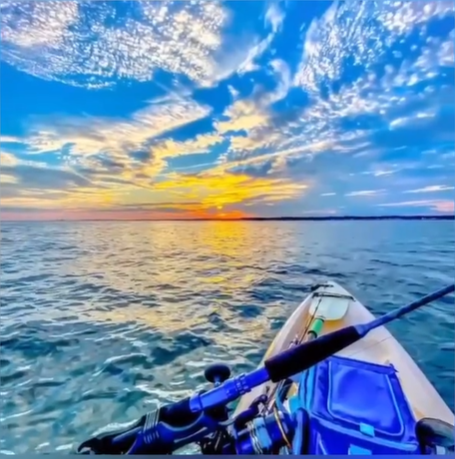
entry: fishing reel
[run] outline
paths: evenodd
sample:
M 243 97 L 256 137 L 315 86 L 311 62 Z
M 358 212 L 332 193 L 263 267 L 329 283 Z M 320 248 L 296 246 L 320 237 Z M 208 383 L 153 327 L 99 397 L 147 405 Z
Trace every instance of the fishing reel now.
M 223 455 L 252 455 L 275 454 L 284 446 L 290 447 L 291 440 L 293 436 L 294 428 L 294 424 L 286 413 L 277 410 L 269 414 L 260 414 L 260 405 L 267 401 L 267 397 L 262 395 L 252 403 L 249 409 L 239 415 L 228 424 L 230 425 L 221 426 L 220 430 L 210 437 L 199 443 L 202 454 Z
M 78 449 L 78 454 L 141 454 L 145 455 L 156 454 L 170 454 L 186 445 L 197 444 L 200 448 L 202 454 L 264 454 L 274 452 L 289 442 L 288 438 L 292 436 L 292 423 L 286 414 L 277 410 L 270 414 L 261 414 L 268 400 L 264 393 L 251 403 L 250 407 L 234 418 L 230 418 L 231 410 L 227 404 L 215 406 L 200 412 L 191 412 L 189 398 L 176 403 L 162 407 L 143 416 L 136 422 L 114 432 L 102 433 L 84 442 Z M 217 388 L 231 376 L 229 366 L 216 364 L 205 369 L 205 378 Z M 208 392 L 203 390 L 200 395 Z
M 295 416 L 275 408 L 270 412 L 262 408 L 267 402 L 267 395 L 263 394 L 253 401 L 249 408 L 234 418 L 230 418 L 229 404 L 267 382 L 280 383 L 315 366 L 361 339 L 370 332 L 430 302 L 454 292 L 455 285 L 451 285 L 369 322 L 346 327 L 294 346 L 265 360 L 264 364 L 255 370 L 230 378 L 230 369 L 225 365 L 213 365 L 205 370 L 206 379 L 215 387 L 194 394 L 180 401 L 166 405 L 143 416 L 137 421 L 118 431 L 98 435 L 82 443 L 76 452 L 84 454 L 170 454 L 190 444 L 198 444 L 204 454 L 254 454 L 277 453 L 282 446 L 289 446 L 291 438 L 293 454 L 301 454 L 305 442 L 304 435 L 308 426 L 303 410 L 295 410 Z M 441 445 L 438 437 L 450 437 L 435 430 L 430 442 L 424 441 L 431 451 L 446 450 L 453 450 L 453 442 Z
M 290 447 L 292 438 L 294 433 L 294 425 L 287 413 L 276 410 L 270 414 L 257 416 L 240 428 L 235 433 L 235 454 L 240 455 L 252 455 L 277 454 L 282 447 L 286 446 Z
M 276 453 L 283 446 L 289 446 L 293 433 L 293 424 L 287 414 L 275 409 L 272 414 L 261 414 L 267 403 L 268 399 L 267 395 L 262 394 L 253 401 L 247 410 L 241 413 L 229 422 L 220 425 L 220 430 L 207 439 L 200 443 L 201 453 L 206 454 L 258 455 Z M 230 377 L 230 370 L 228 366 L 223 364 L 214 364 L 205 369 L 205 378 L 215 386 L 219 385 Z M 225 411 L 225 419 L 229 420 L 229 410 L 226 406 Z

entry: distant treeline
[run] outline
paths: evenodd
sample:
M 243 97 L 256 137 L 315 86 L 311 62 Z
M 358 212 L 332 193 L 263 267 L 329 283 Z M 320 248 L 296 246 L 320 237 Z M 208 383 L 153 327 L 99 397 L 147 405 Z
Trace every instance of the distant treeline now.
M 406 216 L 402 215 L 387 215 L 385 216 L 322 216 L 288 217 L 261 217 L 231 218 L 216 219 L 218 218 L 190 219 L 133 219 L 129 220 L 119 219 L 84 219 L 79 220 L 67 219 L 55 220 L 58 221 L 321 221 L 362 220 L 362 221 L 369 220 L 455 220 L 455 215 L 410 215 Z
M 239 220 L 264 221 L 270 220 L 285 221 L 316 221 L 339 220 L 455 220 L 455 215 L 413 215 L 411 216 L 329 216 L 287 217 L 265 218 L 258 217 L 244 218 Z

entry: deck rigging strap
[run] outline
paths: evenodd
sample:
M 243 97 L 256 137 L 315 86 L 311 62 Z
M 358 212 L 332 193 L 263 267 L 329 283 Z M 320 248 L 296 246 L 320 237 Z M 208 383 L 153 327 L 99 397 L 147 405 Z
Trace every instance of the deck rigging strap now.
M 304 341 L 309 331 L 311 326 L 314 321 L 314 315 L 308 315 L 306 320 L 306 324 L 302 334 L 301 335 L 297 334 L 296 338 L 294 339 L 295 345 L 299 344 Z M 269 400 L 273 400 L 272 405 L 272 409 L 276 408 L 277 404 L 276 397 L 281 395 L 281 390 L 284 386 L 286 380 L 281 381 L 274 386 L 269 394 Z M 315 308 L 314 314 L 316 313 L 320 305 L 323 296 L 319 296 L 318 302 Z M 312 290 L 313 296 L 312 294 L 313 299 L 316 295 L 314 290 Z M 289 391 L 290 385 L 288 389 Z

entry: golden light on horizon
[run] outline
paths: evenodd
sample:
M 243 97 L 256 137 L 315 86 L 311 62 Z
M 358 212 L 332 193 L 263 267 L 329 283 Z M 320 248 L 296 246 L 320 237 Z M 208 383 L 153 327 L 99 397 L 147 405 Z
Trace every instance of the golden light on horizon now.
M 244 173 L 239 174 L 211 170 L 201 174 L 189 175 L 170 173 L 162 180 L 154 183 L 153 188 L 143 188 L 134 183 L 105 189 L 96 181 L 91 186 L 59 191 L 58 197 L 44 192 L 6 198 L 3 203 L 2 219 L 30 219 L 44 220 L 48 219 L 81 220 L 91 219 L 102 220 L 114 219 L 127 220 L 142 219 L 147 220 L 166 219 L 235 219 L 255 217 L 255 212 L 246 211 L 246 207 L 258 204 L 266 204 L 271 201 L 276 202 L 288 200 L 300 196 L 308 187 L 308 183 L 296 183 L 286 178 L 253 177 Z M 8 211 L 18 206 L 33 207 L 38 211 L 31 214 L 27 212 Z

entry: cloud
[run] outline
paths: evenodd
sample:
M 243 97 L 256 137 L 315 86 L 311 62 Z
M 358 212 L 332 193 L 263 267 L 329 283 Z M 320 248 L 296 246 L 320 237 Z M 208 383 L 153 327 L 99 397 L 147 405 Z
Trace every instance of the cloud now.
M 35 188 L 50 189 L 57 189 L 73 187 L 85 187 L 93 185 L 90 180 L 68 169 L 49 168 L 39 167 L 23 164 L 15 165 L 12 169 L 5 168 L 3 172 L 7 174 L 9 173 L 16 178 L 17 182 L 31 189 Z
M 284 12 L 276 2 L 272 2 L 266 12 L 265 17 L 265 21 L 272 29 L 273 33 L 277 33 L 280 29 L 284 20 L 285 16 Z
M 213 170 L 195 175 L 168 174 L 167 180 L 155 184 L 154 188 L 157 192 L 164 191 L 172 194 L 175 198 L 184 197 L 199 202 L 202 209 L 215 208 L 233 205 L 245 204 L 251 201 L 262 202 L 277 200 L 278 201 L 292 199 L 301 195 L 308 188 L 308 184 L 302 183 L 295 183 L 285 179 L 257 178 L 241 173 L 236 174 L 226 172 L 220 173 Z
M 149 186 L 150 182 L 167 167 L 167 158 L 189 154 L 202 153 L 223 140 L 216 134 L 201 135 L 182 143 L 165 137 L 174 130 L 205 117 L 211 112 L 209 108 L 198 104 L 190 99 L 153 103 L 144 108 L 133 113 L 129 119 L 96 118 L 88 116 L 58 119 L 34 119 L 29 125 L 29 132 L 23 139 L 28 154 L 39 156 L 51 152 L 65 164 L 83 174 L 96 175 L 101 179 L 108 174 L 116 176 L 117 180 L 121 178 L 125 182 L 137 182 L 137 186 Z
M 404 192 L 406 193 L 429 193 L 446 191 L 453 190 L 455 189 L 455 187 L 451 186 L 439 185 L 435 185 L 431 186 L 427 186 L 422 188 L 412 190 L 408 190 Z
M 217 53 L 222 43 L 222 31 L 229 19 L 227 11 L 218 2 L 138 2 L 133 7 L 133 13 L 125 17 L 119 14 L 123 5 L 113 2 L 82 3 L 54 1 L 41 2 L 13 1 L 3 1 L 1 7 L 2 59 L 22 70 L 44 79 L 60 81 L 77 86 L 100 87 L 113 84 L 120 80 L 151 81 L 159 70 L 187 77 L 198 84 L 210 84 L 217 79 L 219 70 L 216 61 Z M 16 19 L 21 16 L 21 26 L 17 28 Z
M 285 18 L 285 13 L 277 3 L 274 1 L 269 4 L 264 18 L 265 25 L 271 30 L 265 38 L 261 39 L 256 39 L 256 43 L 251 47 L 249 49 L 245 58 L 238 67 L 237 72 L 242 75 L 243 74 L 255 71 L 260 69 L 260 65 L 256 61 L 268 50 L 276 36 L 281 30 L 282 24 Z
M 453 44 L 455 33 L 448 20 L 454 17 L 454 5 L 448 2 L 409 4 L 394 1 L 357 3 L 350 0 L 319 8 L 296 2 L 288 19 L 282 3 L 272 2 L 259 7 L 260 18 L 247 17 L 241 4 L 188 2 L 130 3 L 2 2 L 0 23 L 4 37 L 2 59 L 21 71 L 46 79 L 87 88 L 111 85 L 109 91 L 76 91 L 82 96 L 77 107 L 87 108 L 88 115 L 64 115 L 70 101 L 57 103 L 55 93 L 39 106 L 18 106 L 19 120 L 11 108 L 8 129 L 2 131 L 2 168 L 0 177 L 9 209 L 38 207 L 48 212 L 67 211 L 139 212 L 174 213 L 187 216 L 241 212 L 268 212 L 269 207 L 286 212 L 293 206 L 300 212 L 321 208 L 335 211 L 341 207 L 375 211 L 378 199 L 404 193 L 437 193 L 453 188 L 429 183 L 451 183 L 448 171 L 453 169 L 454 71 Z M 403 201 L 413 210 L 416 201 L 436 211 L 448 207 L 444 200 Z M 36 88 L 51 91 L 62 86 L 32 80 Z M 111 97 L 116 101 L 116 116 L 103 103 Z M 155 84 L 169 92 L 152 100 Z M 126 97 L 130 107 L 143 107 L 131 113 L 125 109 Z M 407 207 L 396 202 L 387 206 Z
M 393 45 L 395 40 L 405 40 L 420 24 L 424 24 L 435 18 L 453 16 L 454 6 L 449 1 L 435 2 L 421 2 L 413 3 L 390 1 L 386 0 L 380 4 L 374 3 L 349 1 L 341 3 L 335 2 L 321 18 L 313 20 L 306 33 L 303 58 L 295 78 L 295 84 L 305 86 L 310 92 L 318 92 L 323 82 L 340 80 L 344 75 L 348 56 L 353 56 L 355 65 L 361 65 L 368 69 L 382 60 Z M 444 42 L 444 50 L 435 48 L 436 53 L 432 55 L 428 51 L 420 56 L 413 65 L 399 68 L 403 71 L 418 68 L 423 72 L 415 73 L 413 80 L 406 79 L 405 82 L 415 83 L 425 76 L 429 66 L 439 61 L 440 64 L 453 64 L 453 56 L 449 60 L 450 40 Z M 393 74 L 393 68 L 387 68 Z
M 152 154 L 152 160 L 149 164 L 142 167 L 141 172 L 145 174 L 151 179 L 160 173 L 166 168 L 168 159 L 188 155 L 205 155 L 210 152 L 211 148 L 223 142 L 223 137 L 217 134 L 205 134 L 197 136 L 193 139 L 181 142 L 176 141 L 172 139 L 167 139 L 158 142 L 150 147 Z M 196 164 L 194 167 L 201 166 L 201 164 Z
M 236 168 L 269 163 L 273 157 L 275 164 L 271 169 L 276 173 L 289 173 L 292 169 L 289 164 L 311 155 L 324 155 L 338 153 L 348 156 L 344 161 L 352 161 L 352 157 L 370 156 L 378 159 L 395 146 L 416 147 L 425 139 L 430 143 L 440 140 L 453 140 L 452 117 L 440 111 L 443 103 L 453 97 L 453 86 L 443 85 L 438 89 L 435 75 L 444 75 L 444 67 L 453 65 L 450 54 L 453 32 L 444 38 L 424 40 L 425 28 L 418 29 L 421 24 L 453 15 L 453 6 L 446 4 L 436 8 L 423 6 L 412 11 L 398 2 L 385 2 L 373 6 L 367 3 L 358 6 L 352 2 L 339 3 L 335 2 L 320 19 L 314 19 L 306 32 L 303 56 L 294 77 L 286 63 L 282 71 L 280 59 L 271 64 L 279 88 L 268 94 L 268 103 L 258 103 L 254 98 L 238 101 L 224 113 L 226 119 L 217 124 L 218 132 L 230 135 L 230 147 L 223 160 L 235 163 Z M 303 103 L 292 110 L 292 117 L 286 118 L 286 110 L 274 111 L 272 99 L 279 100 L 289 94 L 292 84 L 309 95 L 309 103 Z M 365 173 L 378 177 L 396 174 L 402 170 L 401 164 L 393 167 L 383 165 Z M 401 57 L 396 58 L 393 66 L 387 64 L 386 58 L 401 45 Z M 406 19 L 404 28 L 397 29 L 392 18 L 402 17 Z M 404 60 L 406 47 L 412 48 L 414 59 Z M 412 43 L 411 37 L 417 33 L 421 41 Z M 349 62 L 348 55 L 354 56 L 355 62 Z
M 422 46 L 410 45 L 407 41 L 423 18 L 411 14 L 398 2 L 386 2 L 380 4 L 348 2 L 335 2 L 321 18 L 313 20 L 307 31 L 302 59 L 294 79 L 294 84 L 310 93 L 313 103 L 301 117 L 302 137 L 311 142 L 317 136 L 332 139 L 335 149 L 349 135 L 362 139 L 361 116 L 375 117 L 368 130 L 395 123 L 406 113 L 406 125 L 424 119 L 422 109 L 416 106 L 417 100 L 421 106 L 431 102 L 436 92 L 429 85 L 441 66 L 454 65 L 447 60 L 446 51 L 441 52 L 441 47 L 448 49 L 452 39 L 429 40 Z M 405 56 L 406 46 L 414 46 L 413 53 L 419 53 L 415 60 L 396 59 L 393 66 L 386 64 L 391 48 L 397 47 L 401 40 L 401 54 Z M 453 7 L 447 4 L 424 14 L 424 21 L 443 15 L 453 14 Z M 398 30 L 390 25 L 390 17 L 406 17 L 406 28 Z M 424 83 L 432 90 L 418 94 L 414 88 Z M 349 120 L 351 124 L 351 129 L 342 129 L 342 122 Z M 425 29 L 416 30 L 422 37 Z M 349 61 L 348 56 L 353 56 L 354 62 Z M 435 108 L 426 108 L 429 114 Z M 380 72 L 381 66 L 386 71 Z
M 108 151 L 112 156 L 125 157 L 125 152 L 141 147 L 148 141 L 158 136 L 189 123 L 200 119 L 210 114 L 210 108 L 199 105 L 190 99 L 183 101 L 172 101 L 166 104 L 160 103 L 151 103 L 145 108 L 134 112 L 130 119 L 123 120 L 106 118 L 84 117 L 60 119 L 51 119 L 46 122 L 36 120 L 32 127 L 30 135 L 27 139 L 32 148 L 30 153 L 42 153 L 46 151 L 61 149 L 65 146 L 69 146 L 70 154 L 83 155 L 89 155 L 100 152 Z
M 216 130 L 221 134 L 238 131 L 248 131 L 255 128 L 266 125 L 268 120 L 268 114 L 260 109 L 253 101 L 247 100 L 242 100 L 236 102 L 226 110 L 226 111 L 223 115 L 229 119 L 225 121 L 220 121 L 215 124 Z
M 405 201 L 389 203 L 379 204 L 382 207 L 406 207 L 427 208 L 434 211 L 446 213 L 454 213 L 454 201 L 446 200 L 417 200 L 413 201 Z
M 12 155 L 3 153 L 2 158 L 10 162 L 5 168 L 2 164 L 2 182 L 11 184 L 6 197 L 2 185 L 2 205 L 5 210 L 22 207 L 27 208 L 34 207 L 49 211 L 61 210 L 82 212 L 100 210 L 109 211 L 123 208 L 128 211 L 149 209 L 158 212 L 167 212 L 171 209 L 187 212 L 186 217 L 206 215 L 214 210 L 223 213 L 225 217 L 232 216 L 241 207 L 259 203 L 275 202 L 293 199 L 300 196 L 308 188 L 308 184 L 295 183 L 287 179 L 255 177 L 241 173 L 230 172 L 216 167 L 199 174 L 180 174 L 176 172 L 170 172 L 148 187 L 138 187 L 137 181 L 116 180 L 112 175 L 105 176 L 88 172 L 83 176 L 69 168 L 51 168 L 41 166 L 32 162 L 23 163 Z M 209 140 L 201 137 L 198 145 L 208 145 Z M 162 153 L 166 158 L 168 153 Z M 91 180 L 86 176 L 93 176 Z
M 67 166 L 50 166 L 46 163 L 30 160 L 23 160 L 10 153 L 2 151 L 0 159 L 1 165 L 0 175 L 1 191 L 1 205 L 3 209 L 31 208 L 40 209 L 69 209 L 79 207 L 101 208 L 112 204 L 122 192 L 121 188 L 116 190 L 106 186 L 100 181 L 95 181 Z
M 5 151 L 0 151 L 0 164 L 2 168 L 5 166 L 13 166 L 19 163 L 16 157 L 12 154 Z
M 78 4 L 73 2 L 61 2 L 53 1 L 33 3 L 27 2 L 7 1 L 3 0 L 0 6 L 2 31 L 2 37 L 5 45 L 14 44 L 17 49 L 34 49 L 42 47 L 55 48 L 63 45 L 66 32 L 69 26 L 75 24 L 79 17 L 79 11 Z M 20 27 L 17 27 L 15 20 L 18 16 L 22 17 Z M 8 57 L 8 50 L 5 50 Z
M 0 143 L 14 144 L 18 144 L 22 143 L 22 141 L 19 137 L 3 135 L 0 135 Z
M 380 169 L 369 173 L 374 176 L 377 177 L 385 176 L 397 173 L 400 169 L 394 169 L 384 170 Z
M 382 194 L 387 190 L 381 189 L 377 190 L 365 190 L 350 192 L 346 194 L 345 195 L 345 196 L 352 197 L 363 197 L 376 196 L 380 194 Z

